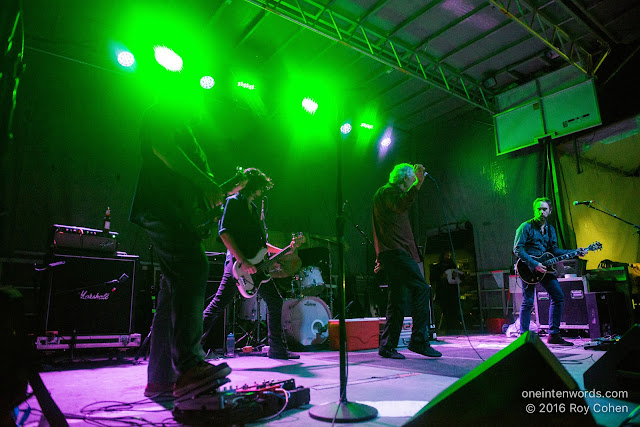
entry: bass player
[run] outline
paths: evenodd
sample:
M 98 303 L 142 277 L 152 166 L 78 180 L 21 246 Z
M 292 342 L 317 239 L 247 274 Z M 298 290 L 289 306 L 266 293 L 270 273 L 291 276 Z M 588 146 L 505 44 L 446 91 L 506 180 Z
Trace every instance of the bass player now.
M 249 168 L 244 171 L 247 182 L 244 188 L 238 193 L 226 199 L 222 218 L 219 223 L 219 235 L 227 250 L 223 276 L 219 287 L 213 299 L 203 313 L 204 333 L 201 340 L 205 344 L 213 325 L 236 294 L 238 281 L 234 274 L 234 265 L 249 276 L 257 273 L 257 269 L 251 259 L 255 260 L 255 256 L 265 249 L 270 254 L 280 253 L 283 251 L 267 242 L 259 210 L 253 201 L 273 187 L 272 180 L 256 168 Z M 298 359 L 300 356 L 287 350 L 282 335 L 281 317 L 283 301 L 273 281 L 269 280 L 260 285 L 258 292 L 267 305 L 267 319 L 269 348 L 268 357 L 275 359 Z
M 548 271 L 544 265 L 532 257 L 538 257 L 547 252 L 555 256 L 566 254 L 572 251 L 558 248 L 556 231 L 548 222 L 548 218 L 552 211 L 550 199 L 545 197 L 535 199 L 533 203 L 534 218 L 523 223 L 517 228 L 513 251 L 516 257 L 525 263 L 530 270 L 545 274 L 539 283 L 547 290 L 551 299 L 549 314 L 549 335 L 547 340 L 548 344 L 567 346 L 573 346 L 573 343 L 564 340 L 560 334 L 560 323 L 563 309 L 564 295 L 556 276 Z M 523 300 L 520 310 L 520 318 L 521 332 L 523 333 L 529 330 L 530 317 L 534 302 L 535 284 L 527 285 L 521 278 L 520 282 L 523 288 Z M 580 248 L 578 254 L 583 257 L 587 252 L 584 248 Z

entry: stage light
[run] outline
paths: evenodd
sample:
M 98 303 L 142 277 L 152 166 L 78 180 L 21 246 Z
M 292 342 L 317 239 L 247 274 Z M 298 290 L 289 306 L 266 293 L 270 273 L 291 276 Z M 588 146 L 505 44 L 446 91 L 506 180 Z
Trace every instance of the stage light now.
M 381 142 L 381 146 L 386 148 L 387 146 L 388 148 L 391 143 L 391 138 L 389 137 L 385 137 Z
M 373 125 L 366 123 L 362 122 L 360 126 L 363 128 L 369 129 L 373 129 Z
M 180 72 L 183 67 L 183 62 L 182 58 L 178 55 L 171 49 L 165 46 L 158 45 L 154 47 L 155 58 L 157 62 L 169 71 L 176 72 Z
M 118 63 L 124 67 L 130 67 L 135 63 L 135 59 L 133 54 L 127 51 L 123 51 L 118 53 L 117 58 Z
M 254 90 L 255 89 L 255 85 L 247 83 L 241 81 L 239 82 L 238 82 L 237 86 L 245 88 L 250 90 Z
M 351 125 L 348 123 L 346 123 L 342 125 L 340 129 L 342 133 L 343 134 L 345 135 L 350 133 L 352 129 Z
M 211 89 L 215 84 L 215 83 L 214 79 L 210 76 L 205 76 L 200 79 L 200 84 L 203 89 Z
M 302 102 L 302 106 L 309 114 L 314 115 L 318 107 L 318 104 L 310 98 L 304 98 Z

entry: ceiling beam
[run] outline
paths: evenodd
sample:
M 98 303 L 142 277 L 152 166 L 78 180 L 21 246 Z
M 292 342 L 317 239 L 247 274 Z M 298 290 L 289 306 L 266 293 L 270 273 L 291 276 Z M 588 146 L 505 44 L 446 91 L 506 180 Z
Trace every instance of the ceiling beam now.
M 419 42 L 414 49 L 414 51 L 420 49 L 427 44 L 427 43 L 460 23 L 465 20 L 479 12 L 483 9 L 488 6 L 488 3 L 483 3 L 474 9 L 465 14 L 452 22 L 431 34 L 427 37 Z

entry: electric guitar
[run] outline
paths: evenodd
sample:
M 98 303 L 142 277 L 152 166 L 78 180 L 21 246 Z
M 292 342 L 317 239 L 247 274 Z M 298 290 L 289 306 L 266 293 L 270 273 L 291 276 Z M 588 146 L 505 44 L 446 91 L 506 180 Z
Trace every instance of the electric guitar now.
M 193 227 L 201 239 L 207 239 L 211 234 L 211 229 L 215 226 L 222 215 L 222 203 L 224 202 L 226 195 L 239 185 L 246 177 L 243 173 L 243 167 L 236 167 L 236 174 L 232 177 L 220 185 L 220 189 L 224 196 L 214 209 L 204 197 L 200 197 L 192 209 L 190 216 L 190 222 Z
M 577 249 L 562 255 L 555 257 L 550 253 L 546 252 L 538 257 L 532 255 L 532 259 L 540 263 L 547 268 L 547 272 L 540 272 L 534 269 L 533 271 L 529 268 L 524 260 L 518 259 L 515 268 L 518 274 L 524 283 L 531 284 L 535 284 L 541 281 L 547 273 L 554 273 L 555 269 L 554 266 L 560 261 L 575 257 L 580 254 L 583 250 L 590 251 L 596 251 L 602 249 L 602 244 L 596 241 L 584 249 Z
M 251 298 L 256 294 L 262 284 L 268 282 L 271 278 L 269 273 L 273 265 L 291 250 L 296 248 L 306 241 L 303 233 L 297 233 L 293 238 L 289 245 L 276 254 L 269 258 L 264 258 L 267 254 L 267 248 L 261 248 L 253 258 L 247 260 L 256 266 L 257 272 L 253 274 L 249 274 L 242 270 L 240 263 L 236 260 L 233 266 L 233 275 L 237 282 L 237 286 L 242 296 L 246 298 Z

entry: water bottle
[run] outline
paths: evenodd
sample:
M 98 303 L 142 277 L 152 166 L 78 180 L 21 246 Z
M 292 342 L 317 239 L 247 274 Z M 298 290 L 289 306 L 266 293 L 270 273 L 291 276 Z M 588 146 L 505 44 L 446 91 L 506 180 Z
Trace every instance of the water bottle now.
M 235 337 L 233 333 L 229 333 L 226 339 L 226 357 L 234 357 L 235 355 Z
M 111 217 L 110 207 L 107 207 L 105 215 L 103 219 L 103 230 L 106 232 L 110 231 L 111 220 L 110 215 Z

